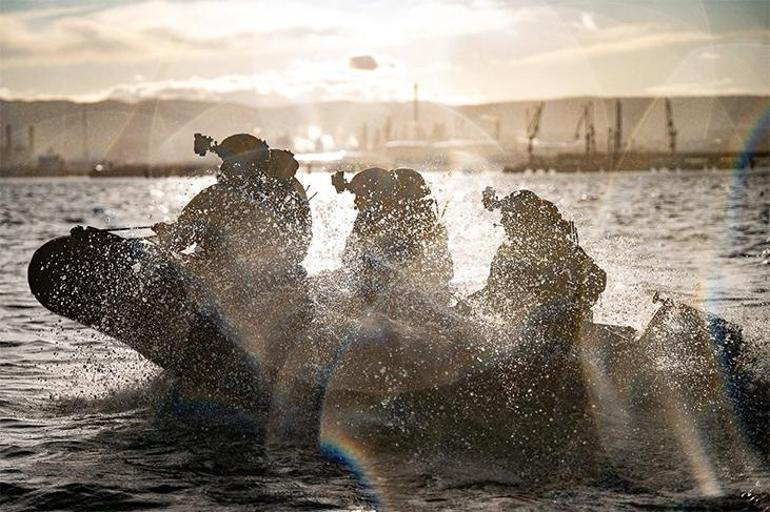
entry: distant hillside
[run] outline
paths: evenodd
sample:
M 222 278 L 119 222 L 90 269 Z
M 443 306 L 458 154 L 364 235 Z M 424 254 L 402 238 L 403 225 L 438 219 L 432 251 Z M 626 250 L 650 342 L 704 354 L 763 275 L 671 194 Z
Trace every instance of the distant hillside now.
M 314 142 L 320 138 L 326 150 L 355 146 L 365 123 L 371 146 L 382 139 L 386 119 L 390 118 L 391 138 L 409 138 L 415 133 L 411 103 L 324 103 L 260 109 L 232 103 L 213 103 L 171 100 L 147 101 L 135 104 L 112 101 L 84 104 L 62 101 L 0 101 L 0 125 L 12 125 L 13 145 L 27 145 L 28 126 L 33 125 L 35 132 L 35 152 L 39 154 L 51 150 L 69 160 L 82 158 L 84 151 L 83 117 L 87 118 L 87 152 L 90 159 L 107 159 L 119 162 L 161 163 L 194 160 L 191 135 L 198 130 L 219 139 L 236 132 L 258 133 L 276 146 L 292 146 L 299 152 L 322 146 Z M 679 148 L 683 150 L 739 150 L 759 116 L 770 107 L 770 96 L 725 96 L 721 97 L 680 97 L 672 99 Z M 503 103 L 453 107 L 428 103 L 419 104 L 419 127 L 423 133 L 458 138 L 493 138 L 499 121 L 501 147 L 512 153 L 524 151 L 526 111 L 534 102 L 507 102 Z M 607 129 L 614 121 L 614 100 L 602 98 L 570 98 L 546 101 L 538 142 L 538 152 L 581 150 L 580 142 L 575 140 L 575 128 L 584 103 L 590 99 L 595 105 L 597 143 L 600 150 L 606 147 Z M 624 140 L 639 149 L 665 149 L 666 141 L 663 100 L 659 98 L 623 98 Z M 762 149 L 770 149 L 770 135 L 760 137 Z

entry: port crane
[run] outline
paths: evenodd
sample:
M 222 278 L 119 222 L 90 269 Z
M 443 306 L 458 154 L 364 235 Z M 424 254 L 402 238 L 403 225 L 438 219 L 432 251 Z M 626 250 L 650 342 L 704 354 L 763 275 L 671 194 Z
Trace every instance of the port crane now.
M 580 137 L 581 130 L 584 131 L 585 145 L 585 150 L 586 156 L 590 156 L 596 152 L 596 145 L 594 119 L 594 103 L 589 101 L 583 105 L 583 111 L 578 121 L 575 132 L 575 140 L 579 139 Z
M 674 124 L 673 115 L 673 111 L 672 104 L 670 98 L 665 98 L 665 107 L 666 127 L 668 138 L 669 148 L 672 155 L 676 154 L 676 143 L 677 131 Z
M 527 131 L 528 143 L 527 150 L 530 164 L 533 160 L 533 141 L 536 137 L 539 131 L 540 123 L 544 106 L 544 102 L 541 102 L 536 105 L 531 117 L 529 114 L 529 109 L 527 109 Z
M 621 158 L 621 153 L 623 150 L 623 136 L 622 129 L 623 125 L 622 114 L 622 105 L 620 99 L 615 100 L 615 128 L 609 127 L 608 130 L 607 146 L 608 164 L 608 169 L 615 169 L 619 165 Z

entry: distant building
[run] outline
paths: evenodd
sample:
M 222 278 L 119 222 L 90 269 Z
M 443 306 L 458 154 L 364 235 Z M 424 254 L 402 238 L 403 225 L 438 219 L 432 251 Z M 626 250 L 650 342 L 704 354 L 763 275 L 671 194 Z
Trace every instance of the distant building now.
M 62 173 L 65 168 L 65 162 L 61 155 L 49 150 L 48 153 L 38 156 L 37 170 L 42 174 L 55 174 Z
M 0 168 L 8 169 L 33 165 L 34 151 L 34 128 L 29 126 L 29 142 L 27 146 L 18 144 L 14 146 L 12 135 L 12 126 L 9 124 L 5 126 L 5 139 L 4 144 L 0 149 Z

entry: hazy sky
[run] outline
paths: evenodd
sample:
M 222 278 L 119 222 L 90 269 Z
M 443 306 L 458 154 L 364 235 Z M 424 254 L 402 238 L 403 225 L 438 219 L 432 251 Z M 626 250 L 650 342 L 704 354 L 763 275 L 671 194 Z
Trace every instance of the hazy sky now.
M 770 1 L 690 0 L 636 1 L 515 1 L 365 0 L 187 1 L 28 1 L 0 0 L 0 97 L 64 97 L 82 100 L 169 97 L 238 100 L 261 105 L 326 100 L 401 100 L 411 98 L 413 82 L 419 82 L 422 98 L 451 103 L 469 103 L 579 95 L 664 95 L 730 93 L 770 93 Z

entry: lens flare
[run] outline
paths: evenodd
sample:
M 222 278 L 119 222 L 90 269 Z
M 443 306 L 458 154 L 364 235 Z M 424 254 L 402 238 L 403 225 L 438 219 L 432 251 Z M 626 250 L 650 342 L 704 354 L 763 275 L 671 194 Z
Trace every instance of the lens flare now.
M 718 250 L 713 253 L 712 260 L 708 266 L 710 273 L 696 301 L 707 311 L 718 307 L 726 282 L 719 259 L 725 256 L 719 251 L 736 249 L 741 243 L 738 237 L 741 218 L 744 213 L 740 205 L 745 204 L 744 198 L 748 191 L 747 186 L 749 174 L 753 165 L 752 159 L 754 154 L 765 142 L 770 131 L 770 106 L 760 105 L 757 109 L 746 115 L 746 125 L 750 126 L 746 133 L 743 148 L 733 163 L 728 189 L 724 199 L 725 224 L 721 240 L 716 241 Z M 740 430 L 745 442 L 747 433 L 745 412 L 741 406 L 741 391 L 744 387 L 746 376 L 736 372 L 732 351 L 725 344 L 728 339 L 724 330 L 724 323 L 713 317 L 709 316 L 707 320 L 710 337 L 714 345 L 715 363 L 718 367 L 723 395 L 728 401 L 733 414 L 734 425 Z M 750 453 L 745 448 L 744 453 Z
M 341 463 L 355 478 L 362 492 L 365 501 L 377 511 L 391 510 L 382 490 L 384 481 L 376 471 L 377 465 L 363 444 L 352 436 L 335 427 L 330 421 L 323 421 L 319 437 L 319 443 L 322 454 L 332 460 Z

